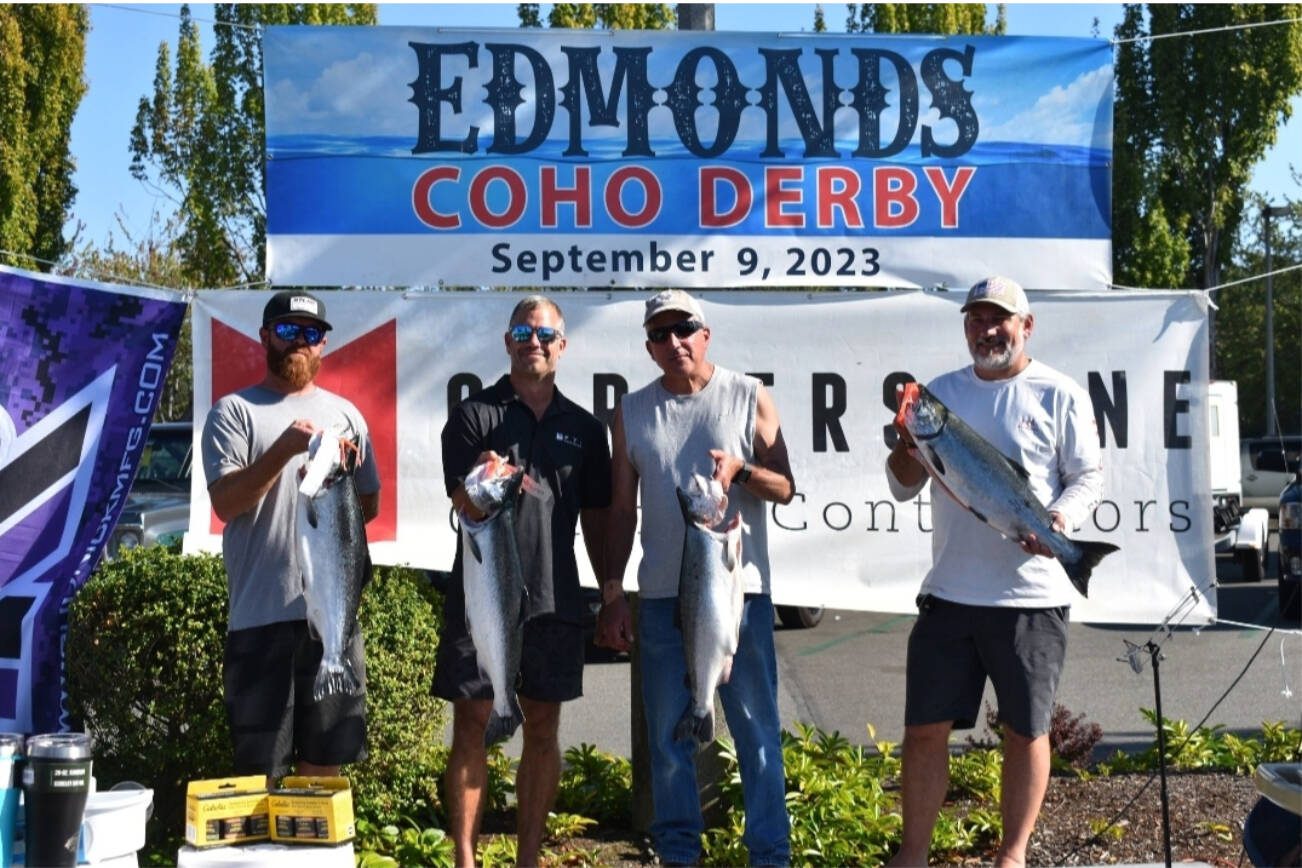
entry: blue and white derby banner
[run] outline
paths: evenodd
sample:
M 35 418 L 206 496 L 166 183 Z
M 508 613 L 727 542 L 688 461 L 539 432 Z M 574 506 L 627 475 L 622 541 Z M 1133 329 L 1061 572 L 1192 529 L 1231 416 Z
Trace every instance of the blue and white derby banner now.
M 1108 42 L 1095 39 L 517 30 L 269 27 L 264 36 L 267 153 L 268 277 L 275 284 L 405 286 L 657 287 L 966 286 L 991 273 L 1010 274 L 1031 288 L 1102 290 L 1111 280 L 1112 51 Z

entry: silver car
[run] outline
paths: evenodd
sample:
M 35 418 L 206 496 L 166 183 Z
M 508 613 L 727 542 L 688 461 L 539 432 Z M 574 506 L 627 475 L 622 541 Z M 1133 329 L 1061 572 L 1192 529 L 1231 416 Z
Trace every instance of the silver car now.
M 151 427 L 129 496 L 106 548 L 105 557 L 111 560 L 125 549 L 158 544 L 166 545 L 180 540 L 188 527 L 192 460 L 192 422 L 157 422 Z
M 1290 466 L 1295 466 L 1302 451 L 1302 435 L 1279 435 L 1274 437 L 1241 439 L 1241 469 L 1242 501 L 1244 509 L 1258 507 L 1268 509 L 1272 516 L 1277 515 L 1280 492 L 1294 479 L 1292 475 L 1281 470 L 1267 469 L 1259 467 L 1259 459 L 1263 451 L 1278 451 L 1282 449 Z

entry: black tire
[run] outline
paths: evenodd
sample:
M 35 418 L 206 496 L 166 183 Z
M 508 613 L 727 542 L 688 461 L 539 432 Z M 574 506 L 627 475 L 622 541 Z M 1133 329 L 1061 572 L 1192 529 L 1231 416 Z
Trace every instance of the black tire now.
M 1237 558 L 1242 570 L 1242 580 L 1249 582 L 1260 582 L 1266 577 L 1266 569 L 1267 555 L 1266 546 L 1263 545 L 1260 549 L 1242 549 L 1237 552 Z
M 1280 581 L 1278 585 L 1279 603 L 1279 608 L 1282 619 L 1293 624 L 1302 623 L 1302 583 L 1295 581 L 1290 582 Z
M 824 607 L 777 606 L 777 611 L 779 619 L 786 628 L 793 629 L 809 629 L 817 626 L 822 620 L 824 613 Z

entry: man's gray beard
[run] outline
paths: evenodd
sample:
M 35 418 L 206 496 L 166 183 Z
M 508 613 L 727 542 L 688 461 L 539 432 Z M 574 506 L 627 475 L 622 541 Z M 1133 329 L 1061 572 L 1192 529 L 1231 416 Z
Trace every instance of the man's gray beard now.
M 1011 367 L 1013 360 L 1013 352 L 1011 346 L 1006 345 L 1003 350 L 991 353 L 984 353 L 977 351 L 972 353 L 975 367 L 986 372 L 1005 372 Z
M 313 356 L 300 357 L 292 347 L 279 354 L 273 347 L 267 347 L 267 364 L 270 371 L 295 389 L 301 389 L 312 382 L 320 368 L 321 359 Z

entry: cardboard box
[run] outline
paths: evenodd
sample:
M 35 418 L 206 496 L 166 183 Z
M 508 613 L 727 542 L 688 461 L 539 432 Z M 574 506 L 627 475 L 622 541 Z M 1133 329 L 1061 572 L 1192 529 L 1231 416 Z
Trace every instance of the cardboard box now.
M 306 844 L 335 844 L 354 839 L 355 827 L 351 788 L 346 778 L 289 776 L 282 781 L 281 787 L 273 790 L 268 797 L 271 840 L 281 843 Z
M 185 836 L 187 843 L 197 848 L 269 840 L 268 792 L 266 788 L 266 779 L 260 775 L 192 781 L 187 785 Z

